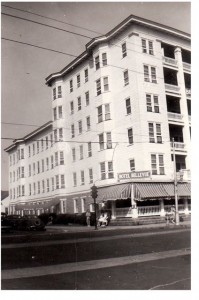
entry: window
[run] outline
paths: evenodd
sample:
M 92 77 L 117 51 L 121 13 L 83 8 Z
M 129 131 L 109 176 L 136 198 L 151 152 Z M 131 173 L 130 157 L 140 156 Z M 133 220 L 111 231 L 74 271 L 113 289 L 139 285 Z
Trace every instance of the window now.
M 55 166 L 58 166 L 58 152 L 55 152 Z
M 130 159 L 129 164 L 130 162 L 130 169 L 131 171 L 135 171 L 135 160 L 134 159 Z
M 53 100 L 57 99 L 56 98 L 56 88 L 53 88 Z
M 12 156 L 10 154 L 10 167 L 12 164 Z
M 13 199 L 15 199 L 15 187 L 13 190 Z
M 56 189 L 59 189 L 59 175 L 56 175 L 55 178 Z
M 54 178 L 52 176 L 51 181 L 52 187 L 52 191 L 54 191 Z
M 88 69 L 86 69 L 84 70 L 85 78 L 85 82 L 88 82 Z
M 74 102 L 72 100 L 70 103 L 70 110 L 71 114 L 74 114 Z
M 31 195 L 31 184 L 29 184 L 29 195 Z
M 106 134 L 107 138 L 107 149 L 111 149 L 112 147 L 112 143 L 111 132 L 107 132 Z
M 29 157 L 31 157 L 31 147 L 30 146 L 28 147 L 29 151 Z
M 51 147 L 53 146 L 53 134 L 50 135 Z
M 98 123 L 102 122 L 103 120 L 102 109 L 102 105 L 97 108 L 98 112 Z
M 102 53 L 102 64 L 103 66 L 107 66 L 107 53 Z
M 71 138 L 74 138 L 75 136 L 75 128 L 73 123 L 71 126 Z
M 105 166 L 105 162 L 101 162 L 103 163 L 100 163 L 101 179 L 102 180 L 106 179 L 106 173 Z
M 41 143 L 42 152 L 44 149 L 44 142 L 42 138 Z
M 109 180 L 110 178 L 114 178 L 113 167 L 113 163 L 114 162 L 110 161 L 108 163 L 108 176 Z
M 25 185 L 22 185 L 22 196 L 25 196 Z
M 38 160 L 37 165 L 37 172 L 39 175 L 40 171 L 40 162 Z
M 104 105 L 105 109 L 105 120 L 110 120 L 111 119 L 110 108 L 110 104 L 106 104 Z
M 58 86 L 58 98 L 61 98 L 62 96 L 62 87 L 60 86 Z
M 81 171 L 81 185 L 84 185 L 85 184 L 84 171 Z
M 47 190 L 45 191 L 49 192 L 50 190 L 50 186 L 49 179 L 47 179 L 46 184 L 47 182 L 46 187 Z
M 58 111 L 59 119 L 62 119 L 63 118 L 62 107 L 63 106 L 58 106 Z
M 48 135 L 46 138 L 46 149 L 48 149 Z
M 45 193 L 45 182 L 46 181 L 42 180 L 42 193 Z
M 15 154 L 13 154 L 13 164 L 15 164 Z
M 86 104 L 86 106 L 88 106 L 90 101 L 89 96 L 89 92 L 88 90 L 85 94 Z
M 98 79 L 96 82 L 96 84 L 97 96 L 101 94 L 101 79 Z
M 70 83 L 70 92 L 73 92 L 73 80 L 71 78 Z
M 54 120 L 57 120 L 57 110 L 56 106 L 53 110 L 53 116 Z
M 145 39 L 142 39 L 142 51 L 143 53 L 147 53 L 151 55 L 154 55 L 153 46 L 153 42 Z
M 161 128 L 161 124 L 159 123 L 150 123 L 148 124 L 149 128 L 149 142 L 152 143 L 156 143 L 154 142 L 161 143 L 162 143 Z M 156 141 L 155 138 L 155 133 L 156 135 Z M 156 129 L 156 134 L 155 132 Z
M 22 147 L 21 152 L 21 159 L 24 159 L 24 149 Z
M 154 104 L 154 111 L 155 113 L 159 113 L 159 103 L 158 96 L 156 95 L 153 96 Z
M 10 196 L 10 199 L 12 199 L 12 190 L 10 188 L 10 194 L 9 192 Z
M 76 149 L 74 148 L 72 148 L 72 156 L 73 162 L 76 161 Z
M 89 115 L 86 119 L 87 130 L 88 132 L 91 128 L 90 120 L 90 116 Z
M 33 183 L 33 192 L 35 196 L 36 193 L 36 183 Z
M 65 177 L 62 173 L 60 177 L 61 177 L 61 189 L 64 189 L 65 187 Z
M 42 159 L 42 172 L 44 172 L 44 159 Z
M 156 68 L 154 67 L 150 67 L 146 65 L 144 65 L 144 81 L 148 82 L 157 83 L 156 72 Z
M 54 139 L 55 143 L 58 142 L 57 129 L 55 129 L 54 131 L 53 129 L 54 135 Z
M 77 98 L 78 102 L 78 111 L 81 110 L 81 97 L 79 97 Z
M 81 205 L 82 213 L 85 212 L 85 198 L 81 198 Z
M 129 84 L 129 79 L 128 70 L 126 70 L 123 72 L 124 80 L 124 84 L 125 86 Z
M 133 130 L 134 129 L 130 128 L 128 130 L 128 141 L 130 145 L 133 144 Z
M 63 128 L 59 128 L 59 141 L 63 141 Z
M 104 77 L 103 80 L 104 88 L 104 92 L 109 91 L 108 77 Z
M 10 171 L 10 184 L 12 181 L 12 173 Z
M 148 112 L 152 112 L 152 106 L 151 95 L 149 94 L 146 95 L 146 100 L 147 110 Z
M 159 96 L 155 95 L 146 94 L 146 100 L 147 110 L 148 112 L 152 112 L 159 113 L 159 102 L 158 97 Z
M 64 165 L 64 152 L 62 151 L 60 151 L 60 165 Z
M 75 171 L 73 174 L 73 185 L 76 186 L 77 186 L 77 177 Z
M 80 74 L 78 74 L 77 77 L 77 88 L 81 87 L 80 86 Z
M 35 163 L 33 163 L 33 175 L 35 175 L 36 167 L 35 168 Z
M 13 182 L 15 182 L 15 171 L 13 171 Z
M 35 155 L 35 144 L 32 145 L 33 151 L 33 155 Z
M 40 194 L 40 182 L 38 182 L 38 194 Z
M 125 41 L 122 45 L 122 57 L 125 58 L 123 57 L 127 56 L 127 52 L 126 43 Z
M 131 102 L 129 97 L 127 100 L 126 98 L 126 110 L 127 114 L 131 114 Z
M 78 124 L 79 134 L 82 134 L 82 121 L 80 121 L 82 120 L 78 121 Z
M 103 150 L 104 150 L 104 134 L 102 133 L 103 134 L 99 134 L 99 141 L 100 151 Z
M 54 167 L 54 158 L 52 154 L 51 159 L 51 169 L 55 168 Z
M 100 64 L 99 55 L 95 57 L 95 65 L 97 71 L 100 67 Z
M 46 169 L 48 172 L 49 168 L 49 158 L 46 158 Z
M 88 142 L 88 157 L 91 157 L 92 155 L 92 146 L 91 142 Z
M 162 154 L 151 154 L 151 161 L 152 175 L 163 175 L 165 174 L 164 167 L 164 158 Z
M 21 169 L 21 178 L 24 178 L 24 166 L 22 166 Z
M 91 167 L 89 170 L 89 183 L 93 183 L 93 170 Z
M 81 145 L 79 146 L 80 154 L 80 160 L 84 159 L 83 158 L 83 145 Z

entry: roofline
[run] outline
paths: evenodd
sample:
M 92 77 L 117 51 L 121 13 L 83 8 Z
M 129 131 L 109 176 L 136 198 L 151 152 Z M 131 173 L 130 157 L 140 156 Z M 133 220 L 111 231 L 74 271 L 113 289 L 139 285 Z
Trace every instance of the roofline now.
M 17 139 L 13 140 L 13 144 L 4 149 L 4 151 L 8 152 L 16 147 L 17 147 L 17 145 L 21 143 L 25 143 L 27 141 L 32 137 L 35 136 L 48 128 L 50 128 L 52 125 L 52 121 L 48 121 L 48 122 L 44 124 L 35 130 L 28 134 L 22 138 Z
M 92 39 L 91 41 L 86 44 L 86 51 L 85 51 L 76 58 L 63 69 L 59 72 L 53 73 L 49 75 L 46 79 L 46 84 L 50 87 L 53 80 L 54 79 L 63 76 L 73 69 L 74 67 L 83 61 L 83 59 L 87 58 L 89 55 L 93 47 L 103 42 L 106 42 L 114 36 L 120 31 L 124 29 L 125 27 L 131 23 L 135 23 L 150 27 L 154 29 L 155 29 L 166 32 L 184 39 L 191 41 L 191 35 L 189 34 L 174 28 L 152 21 L 139 17 L 132 15 L 128 17 L 110 31 L 106 34 Z

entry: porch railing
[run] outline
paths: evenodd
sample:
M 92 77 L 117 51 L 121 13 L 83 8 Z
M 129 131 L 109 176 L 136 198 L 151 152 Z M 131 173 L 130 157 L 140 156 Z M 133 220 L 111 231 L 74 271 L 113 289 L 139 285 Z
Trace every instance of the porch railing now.
M 116 211 L 116 217 L 132 217 L 131 208 L 132 207 L 128 207 L 126 208 L 117 208 Z
M 138 216 L 145 216 L 160 215 L 160 206 L 158 205 L 156 206 L 146 206 L 138 207 Z

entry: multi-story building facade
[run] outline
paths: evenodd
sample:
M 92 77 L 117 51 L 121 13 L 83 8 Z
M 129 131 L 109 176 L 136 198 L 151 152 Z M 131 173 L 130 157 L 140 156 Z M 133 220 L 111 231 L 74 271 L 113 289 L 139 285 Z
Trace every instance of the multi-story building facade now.
M 190 213 L 190 150 L 191 116 L 191 86 L 190 35 L 172 28 L 133 16 L 130 16 L 120 24 L 104 36 L 91 40 L 86 46 L 86 50 L 66 67 L 59 72 L 52 74 L 46 78 L 46 83 L 52 90 L 52 121 L 6 149 L 11 158 L 18 153 L 17 168 L 10 164 L 10 196 L 13 203 L 21 203 L 17 209 L 25 209 L 24 203 L 35 203 L 40 210 L 54 205 L 59 212 L 72 212 L 77 213 L 84 212 L 94 202 L 90 196 L 90 188 L 94 183 L 98 188 L 98 202 L 112 209 L 112 218 L 119 216 L 137 217 L 145 214 L 158 214 L 163 215 L 174 200 L 174 182 L 175 170 L 180 173 L 180 181 L 178 185 L 178 195 L 182 213 Z M 38 162 L 36 156 L 29 156 L 29 148 L 35 147 L 35 152 L 42 139 L 45 144 L 51 141 L 51 146 L 44 152 L 38 152 Z M 36 169 L 41 168 L 35 179 L 27 174 L 34 164 Z M 17 184 L 13 180 L 13 172 L 21 176 Z M 32 195 L 32 189 L 39 191 Z M 22 154 L 26 156 L 20 160 Z

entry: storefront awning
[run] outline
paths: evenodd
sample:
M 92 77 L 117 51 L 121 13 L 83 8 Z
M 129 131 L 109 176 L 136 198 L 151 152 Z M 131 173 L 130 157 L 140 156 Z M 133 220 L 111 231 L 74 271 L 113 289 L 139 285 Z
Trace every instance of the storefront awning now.
M 60 200 L 58 199 L 53 199 L 49 201 L 47 201 L 44 203 L 38 203 L 32 204 L 34 203 L 26 204 L 18 204 L 15 206 L 15 210 L 30 210 L 43 209 L 47 209 L 60 203 Z
M 142 200 L 162 198 L 172 198 L 175 196 L 174 193 L 174 183 L 169 182 L 171 183 L 136 183 L 135 185 L 134 192 L 134 196 L 135 200 L 141 201 Z M 180 197 L 190 197 L 191 195 L 191 190 L 190 183 L 178 183 L 177 186 L 177 195 Z
M 126 199 L 131 197 L 131 184 L 117 184 L 119 185 L 108 186 L 106 187 L 98 188 L 98 193 L 97 202 L 105 201 L 109 200 Z

